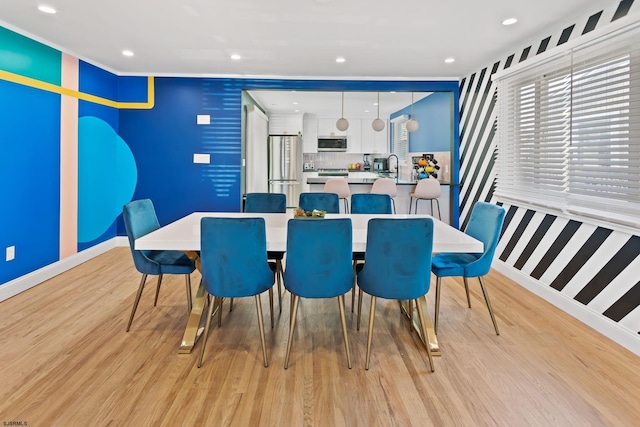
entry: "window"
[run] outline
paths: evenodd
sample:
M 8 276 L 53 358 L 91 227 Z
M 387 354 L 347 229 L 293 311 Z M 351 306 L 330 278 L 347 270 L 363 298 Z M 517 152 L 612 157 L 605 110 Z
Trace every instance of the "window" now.
M 398 157 L 399 162 L 406 162 L 408 155 L 408 132 L 406 128 L 406 124 L 408 120 L 408 115 L 402 115 L 395 118 L 391 119 L 391 152 L 395 153 Z
M 636 227 L 640 225 L 640 45 L 636 42 L 640 37 L 640 27 L 596 41 L 517 72 L 498 78 L 498 144 L 496 197 L 503 200 L 541 206 L 577 215 L 594 217 Z

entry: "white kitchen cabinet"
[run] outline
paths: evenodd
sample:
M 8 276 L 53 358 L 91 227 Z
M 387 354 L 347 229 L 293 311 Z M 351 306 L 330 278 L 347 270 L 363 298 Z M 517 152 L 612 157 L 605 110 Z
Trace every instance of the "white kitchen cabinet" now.
M 319 137 L 342 136 L 346 136 L 348 132 L 344 131 L 339 131 L 336 127 L 336 122 L 339 118 L 318 118 L 317 123 L 317 134 Z
M 303 137 L 303 153 L 317 153 L 317 139 L 318 135 L 317 128 L 318 130 L 317 118 L 316 116 L 305 114 L 303 121 L 303 129 L 302 133 Z
M 378 132 L 372 128 L 372 121 L 362 120 L 361 127 L 361 152 L 373 154 L 378 153 L 388 153 L 388 137 L 389 133 L 388 120 L 385 124 L 385 127 L 382 131 Z
M 303 114 L 293 115 L 288 115 L 272 114 L 269 118 L 269 135 L 296 135 L 303 132 Z

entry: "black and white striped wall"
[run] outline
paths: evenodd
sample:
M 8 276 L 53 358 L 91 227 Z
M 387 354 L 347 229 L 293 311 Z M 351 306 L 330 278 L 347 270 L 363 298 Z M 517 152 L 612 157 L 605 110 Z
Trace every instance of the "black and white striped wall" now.
M 640 355 L 640 236 L 636 233 L 615 231 L 604 226 L 585 223 L 517 206 L 504 205 L 507 214 L 496 256 L 494 267 L 522 285 Z M 460 225 L 465 227 L 475 201 L 499 202 L 494 198 L 497 112 L 496 106 L 497 96 L 495 84 L 491 80 L 491 75 L 620 19 L 636 20 L 640 9 L 640 0 L 612 1 L 608 8 L 594 11 L 552 34 L 461 80 L 460 87 L 460 150 L 461 162 Z

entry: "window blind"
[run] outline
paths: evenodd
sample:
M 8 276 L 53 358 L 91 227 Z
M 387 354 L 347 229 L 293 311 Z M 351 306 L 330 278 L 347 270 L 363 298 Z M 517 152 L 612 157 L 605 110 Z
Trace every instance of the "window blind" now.
M 640 225 L 640 43 L 640 27 L 571 50 L 567 54 L 533 66 L 511 76 L 498 79 L 498 144 L 496 197 L 508 201 L 529 203 L 584 216 L 589 216 L 634 226 Z
M 406 161 L 408 156 L 408 132 L 406 128 L 406 124 L 408 120 L 408 115 L 402 115 L 395 118 L 391 119 L 392 132 L 391 151 L 397 155 L 400 162 Z

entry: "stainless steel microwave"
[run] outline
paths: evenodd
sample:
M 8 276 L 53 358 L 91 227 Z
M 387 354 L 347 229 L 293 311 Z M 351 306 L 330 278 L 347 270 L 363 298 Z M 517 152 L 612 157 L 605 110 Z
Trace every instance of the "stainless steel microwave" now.
M 318 142 L 317 148 L 318 152 L 335 151 L 340 151 L 344 152 L 347 151 L 347 137 L 318 137 Z

